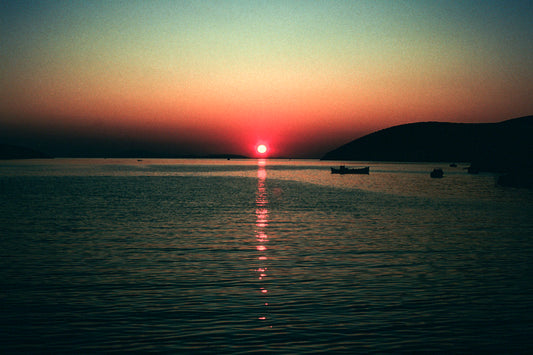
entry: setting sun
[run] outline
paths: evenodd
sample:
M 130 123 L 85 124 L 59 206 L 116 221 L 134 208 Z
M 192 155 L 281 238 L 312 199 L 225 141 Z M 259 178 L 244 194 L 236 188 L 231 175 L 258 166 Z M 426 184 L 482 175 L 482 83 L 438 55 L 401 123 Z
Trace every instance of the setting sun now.
M 267 149 L 266 145 L 262 144 L 258 145 L 256 149 L 258 153 L 262 154 L 266 153 L 268 149 Z

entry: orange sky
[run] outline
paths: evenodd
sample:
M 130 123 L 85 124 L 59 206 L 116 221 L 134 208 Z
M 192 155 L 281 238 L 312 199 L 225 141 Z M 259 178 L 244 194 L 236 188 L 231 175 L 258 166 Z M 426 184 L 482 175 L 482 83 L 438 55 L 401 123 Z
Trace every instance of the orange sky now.
M 33 144 L 54 154 L 80 154 L 92 144 L 109 147 L 177 151 L 195 154 L 224 153 L 252 155 L 258 142 L 269 143 L 272 155 L 296 157 L 316 156 L 369 132 L 398 124 L 419 121 L 492 122 L 532 114 L 533 51 L 531 21 L 533 10 L 530 1 L 497 2 L 345 1 L 311 2 L 306 1 L 148 2 L 44 2 L 6 1 L 1 4 L 1 31 L 0 142 Z

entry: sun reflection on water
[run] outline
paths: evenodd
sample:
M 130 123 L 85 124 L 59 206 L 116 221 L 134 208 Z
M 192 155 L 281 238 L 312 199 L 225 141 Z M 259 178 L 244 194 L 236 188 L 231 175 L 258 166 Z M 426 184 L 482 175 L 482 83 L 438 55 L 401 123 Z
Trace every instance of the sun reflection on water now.
M 265 182 L 267 174 L 265 169 L 266 161 L 262 159 L 258 161 L 258 172 L 257 170 L 258 184 L 255 201 L 256 207 L 256 212 L 255 235 L 257 244 L 255 249 L 261 253 L 258 257 L 258 267 L 254 270 L 257 274 L 258 279 L 261 283 L 260 291 L 264 308 L 258 318 L 259 320 L 263 321 L 268 319 L 268 311 L 266 307 L 268 307 L 267 297 L 268 291 L 264 282 L 267 275 L 268 266 L 267 265 L 268 257 L 266 253 L 268 249 L 266 245 L 269 240 L 266 230 L 269 221 L 268 218 L 268 202 Z

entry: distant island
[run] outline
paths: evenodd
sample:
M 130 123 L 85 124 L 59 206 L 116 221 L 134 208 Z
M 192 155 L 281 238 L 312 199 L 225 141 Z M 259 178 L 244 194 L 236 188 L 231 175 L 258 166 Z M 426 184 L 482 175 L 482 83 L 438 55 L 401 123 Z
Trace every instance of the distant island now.
M 248 157 L 240 155 L 232 154 L 221 154 L 199 155 L 189 154 L 169 153 L 165 153 L 142 150 L 127 150 L 105 156 L 111 158 L 133 158 L 156 159 L 247 159 Z
M 422 122 L 395 126 L 375 132 L 343 145 L 325 154 L 321 160 L 344 160 L 418 162 L 468 162 L 480 170 L 487 171 L 504 172 L 518 166 L 531 166 L 533 154 L 533 116 L 527 116 L 496 123 L 484 123 L 480 124 L 468 123 Z
M 47 154 L 30 148 L 13 145 L 4 144 L 0 144 L 0 160 L 19 159 L 49 159 L 53 157 Z
M 105 154 L 102 158 L 141 159 L 249 159 L 249 157 L 235 154 L 216 154 L 204 155 L 182 154 L 177 154 L 156 152 L 141 150 L 128 150 L 114 153 Z M 53 156 L 30 148 L 21 146 L 4 144 L 0 144 L 0 160 L 31 159 L 51 159 Z M 81 157 L 88 157 L 95 158 L 92 155 L 81 155 Z

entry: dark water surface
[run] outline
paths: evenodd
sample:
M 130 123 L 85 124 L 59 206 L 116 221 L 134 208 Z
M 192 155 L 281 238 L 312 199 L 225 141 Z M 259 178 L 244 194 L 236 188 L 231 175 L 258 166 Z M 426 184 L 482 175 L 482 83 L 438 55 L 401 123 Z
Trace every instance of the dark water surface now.
M 3 352 L 119 352 L 142 351 L 185 353 L 250 353 L 265 352 L 288 353 L 392 353 L 417 351 L 526 353 L 533 350 L 533 195 L 532 191 L 495 187 L 493 175 L 470 176 L 460 169 L 445 169 L 444 179 L 429 179 L 433 164 L 374 164 L 368 176 L 331 176 L 328 163 L 313 161 L 226 161 L 46 160 L 0 163 L 0 343 Z

